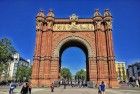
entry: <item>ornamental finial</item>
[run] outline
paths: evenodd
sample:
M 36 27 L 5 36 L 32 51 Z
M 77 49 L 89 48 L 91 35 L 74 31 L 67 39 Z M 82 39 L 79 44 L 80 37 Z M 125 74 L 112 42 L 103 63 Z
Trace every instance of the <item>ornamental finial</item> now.
M 94 17 L 101 16 L 100 11 L 99 13 L 99 9 L 96 9 L 94 13 Z
M 47 15 L 49 17 L 54 17 L 55 16 L 52 9 L 49 9 L 49 11 Z
M 104 17 L 111 16 L 111 14 L 109 10 L 110 9 L 105 9 L 104 16 Z
M 73 21 L 78 21 L 78 16 L 76 14 L 73 14 L 70 16 L 70 20 Z
M 37 15 L 37 17 L 40 16 L 41 17 L 45 17 L 45 14 L 43 10 L 40 10 Z

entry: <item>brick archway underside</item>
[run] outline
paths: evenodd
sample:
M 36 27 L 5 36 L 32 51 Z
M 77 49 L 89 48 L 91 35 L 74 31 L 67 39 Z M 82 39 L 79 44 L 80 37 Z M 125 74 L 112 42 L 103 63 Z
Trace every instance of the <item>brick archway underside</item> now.
M 59 57 L 59 53 L 62 46 L 66 43 L 70 41 L 78 42 L 82 44 L 86 47 L 88 53 L 88 57 L 95 57 L 95 53 L 94 49 L 92 49 L 89 43 L 84 39 L 77 36 L 69 36 L 65 38 L 60 41 L 55 48 L 52 56 L 55 57 Z

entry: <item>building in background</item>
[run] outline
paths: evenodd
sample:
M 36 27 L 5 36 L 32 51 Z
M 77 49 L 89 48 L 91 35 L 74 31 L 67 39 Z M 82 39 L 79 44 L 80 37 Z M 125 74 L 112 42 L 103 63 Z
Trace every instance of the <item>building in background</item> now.
M 27 66 L 28 67 L 29 66 L 30 68 L 30 62 L 29 61 L 31 60 L 26 60 L 21 57 L 20 56 L 18 53 L 14 53 L 16 54 L 13 54 L 13 60 L 9 62 L 9 66 L 8 70 L 9 76 L 9 80 L 14 80 L 16 75 L 17 69 L 19 66 Z
M 140 78 L 140 62 L 136 62 L 136 63 L 129 65 L 128 66 L 127 73 L 128 71 L 128 78 L 132 78 L 131 77 L 136 80 Z
M 116 70 L 117 74 L 117 77 L 118 81 L 126 81 L 127 80 L 126 69 L 126 63 L 124 62 L 115 61 Z

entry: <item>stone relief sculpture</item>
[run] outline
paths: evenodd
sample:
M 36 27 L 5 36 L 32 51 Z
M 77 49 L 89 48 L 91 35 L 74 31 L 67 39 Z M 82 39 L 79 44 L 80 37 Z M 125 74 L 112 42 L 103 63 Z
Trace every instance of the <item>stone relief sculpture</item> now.
M 112 22 L 110 21 L 106 21 L 107 27 L 107 28 L 112 29 Z
M 101 26 L 101 21 L 95 21 L 96 25 L 95 24 L 96 29 L 99 29 Z
M 53 24 L 52 21 L 48 21 L 50 22 L 47 22 L 47 26 L 48 28 L 52 28 Z
M 37 20 L 36 25 L 36 30 L 42 29 L 41 28 L 42 22 L 38 22 Z
M 86 30 L 90 31 L 94 31 L 94 25 L 92 24 L 77 24 L 74 22 L 70 23 L 72 24 L 54 24 L 53 29 L 55 31 L 66 31 L 75 30 L 82 31 Z

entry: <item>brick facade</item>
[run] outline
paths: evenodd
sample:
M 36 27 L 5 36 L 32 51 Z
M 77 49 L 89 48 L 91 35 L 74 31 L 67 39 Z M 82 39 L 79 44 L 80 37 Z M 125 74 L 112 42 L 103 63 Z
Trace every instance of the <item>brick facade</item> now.
M 53 11 L 50 10 L 46 16 L 43 11 L 41 11 L 37 14 L 36 21 L 36 43 L 34 56 L 34 60 L 32 72 L 32 82 L 33 86 L 41 87 L 42 86 L 48 86 L 53 82 L 59 79 L 60 78 L 60 74 L 59 70 L 60 66 L 60 51 L 65 49 L 64 45 L 68 45 L 69 46 L 79 44 L 78 46 L 82 48 L 81 46 L 85 46 L 84 47 L 87 51 L 87 58 L 88 64 L 87 64 L 89 76 L 89 80 L 92 81 L 96 82 L 98 84 L 102 81 L 103 81 L 110 87 L 117 87 L 117 83 L 114 59 L 114 55 L 112 39 L 112 17 L 109 11 L 110 10 L 105 10 L 103 17 L 99 12 L 100 11 L 96 10 L 92 18 L 84 18 L 86 19 L 78 18 L 74 17 L 70 19 L 68 18 L 63 19 L 57 18 L 55 18 Z M 52 27 L 56 24 L 73 24 L 71 23 L 82 24 L 91 24 L 95 27 L 93 31 L 89 30 L 83 30 L 81 31 L 76 29 L 68 31 L 55 31 Z

